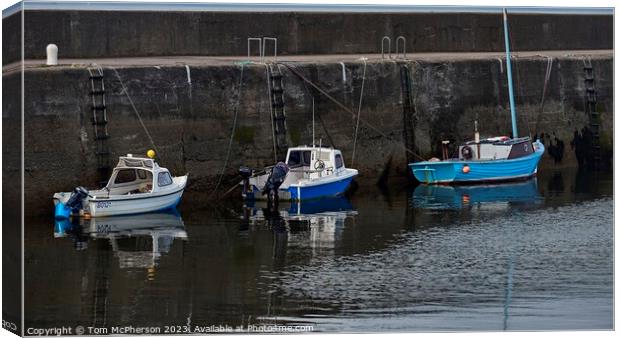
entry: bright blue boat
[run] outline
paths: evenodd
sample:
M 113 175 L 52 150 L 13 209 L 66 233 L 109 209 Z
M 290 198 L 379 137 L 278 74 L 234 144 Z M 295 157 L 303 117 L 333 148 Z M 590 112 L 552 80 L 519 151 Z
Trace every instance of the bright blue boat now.
M 270 186 L 277 190 L 279 200 L 289 200 L 296 201 L 338 196 L 343 195 L 349 187 L 353 179 L 358 173 L 357 169 L 346 168 L 340 150 L 318 146 L 301 146 L 288 149 L 285 163 L 279 163 L 275 166 L 266 168 L 258 173 L 246 168 L 240 169 L 240 173 L 244 176 L 242 197 L 247 200 L 260 199 L 268 199 L 268 191 Z
M 538 163 L 544 152 L 545 148 L 543 144 L 537 140 L 533 143 L 529 137 L 518 138 L 511 70 L 511 65 L 506 11 L 504 9 L 504 34 L 506 49 L 506 58 L 513 139 L 505 136 L 480 139 L 476 124 L 474 140 L 458 146 L 458 158 L 448 158 L 447 141 L 442 142 L 444 160 L 434 159 L 409 164 L 413 174 L 420 183 L 433 184 L 448 184 L 494 182 L 524 179 L 536 175 Z
M 545 150 L 544 145 L 538 141 L 533 142 L 528 138 L 502 140 L 490 139 L 469 142 L 459 147 L 459 158 L 449 159 L 442 161 L 426 161 L 413 163 L 409 165 L 416 179 L 422 183 L 431 184 L 474 183 L 494 182 L 526 179 L 536 175 L 538 163 Z

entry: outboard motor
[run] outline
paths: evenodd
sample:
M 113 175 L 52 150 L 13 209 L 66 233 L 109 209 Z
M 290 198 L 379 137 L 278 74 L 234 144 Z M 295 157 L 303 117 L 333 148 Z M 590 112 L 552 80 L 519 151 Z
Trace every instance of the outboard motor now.
M 278 197 L 278 190 L 281 185 L 284 181 L 289 170 L 289 168 L 286 164 L 282 162 L 278 162 L 272 169 L 270 174 L 266 182 L 262 192 L 264 194 L 268 194 L 268 201 L 271 202 L 275 196 L 276 202 Z
M 70 217 L 72 210 L 75 214 L 79 212 L 83 205 L 83 200 L 88 196 L 88 190 L 85 188 L 80 186 L 75 188 L 67 202 L 64 204 L 60 202 L 56 205 L 55 210 L 55 218 L 60 220 L 63 219 L 67 219 Z
M 241 177 L 242 177 L 243 187 L 242 195 L 244 198 L 248 195 L 246 194 L 252 192 L 251 188 L 250 190 L 249 179 L 253 173 L 253 169 L 243 166 L 239 168 L 238 172 Z
M 66 204 L 66 206 L 72 210 L 73 211 L 79 211 L 82 207 L 82 202 L 88 195 L 88 190 L 85 188 L 81 186 L 74 188 L 73 192 L 70 197 Z

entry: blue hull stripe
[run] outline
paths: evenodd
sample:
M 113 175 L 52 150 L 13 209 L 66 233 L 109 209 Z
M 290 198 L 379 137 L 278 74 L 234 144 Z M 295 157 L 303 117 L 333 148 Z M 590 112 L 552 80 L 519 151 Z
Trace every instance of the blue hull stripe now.
M 287 189 L 291 196 L 291 200 L 297 200 L 302 199 L 304 200 L 325 197 L 342 195 L 346 191 L 350 184 L 354 176 L 350 176 L 350 177 L 340 180 L 324 184 L 310 186 L 300 187 L 292 186 Z

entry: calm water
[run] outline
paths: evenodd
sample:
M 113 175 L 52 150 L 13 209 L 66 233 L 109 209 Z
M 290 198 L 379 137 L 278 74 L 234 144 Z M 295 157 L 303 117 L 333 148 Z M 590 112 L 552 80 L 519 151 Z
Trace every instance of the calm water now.
M 86 221 L 79 225 L 54 224 L 53 220 L 33 220 L 26 237 L 26 327 L 83 326 L 110 328 L 114 326 L 176 326 L 168 330 L 194 330 L 197 326 L 278 324 L 311 325 L 315 331 L 371 331 L 613 329 L 613 203 L 611 174 L 587 175 L 565 170 L 541 176 L 536 181 L 493 187 L 430 187 L 377 189 L 373 187 L 359 189 L 350 197 L 298 205 L 282 203 L 277 213 L 264 209 L 265 205 L 244 206 L 241 202 L 209 206 L 192 204 L 192 194 L 185 195 L 178 214 L 157 214 Z

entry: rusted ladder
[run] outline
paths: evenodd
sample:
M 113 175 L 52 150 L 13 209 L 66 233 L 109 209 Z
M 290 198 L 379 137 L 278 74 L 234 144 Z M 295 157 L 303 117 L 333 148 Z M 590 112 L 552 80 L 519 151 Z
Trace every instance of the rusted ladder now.
M 591 164 L 593 169 L 598 169 L 601 161 L 600 146 L 600 115 L 597 109 L 597 102 L 595 82 L 594 73 L 590 57 L 584 59 L 584 64 L 586 99 L 586 113 L 588 114 L 589 122 L 589 127 L 591 131 L 592 138 L 591 149 L 592 162 Z
M 288 149 L 286 121 L 286 114 L 284 104 L 284 92 L 282 79 L 284 79 L 278 64 L 268 64 L 269 72 L 269 80 L 271 85 L 270 102 L 271 100 L 273 123 L 273 127 L 276 146 L 276 157 L 278 161 L 284 161 Z
M 98 165 L 99 176 L 100 184 L 105 185 L 109 176 L 110 170 L 110 154 L 108 142 L 109 136 L 107 126 L 107 111 L 105 95 L 104 74 L 103 70 L 99 65 L 94 65 L 88 69 L 91 87 L 91 99 L 92 123 L 94 131 L 94 138 L 96 146 L 96 154 Z

